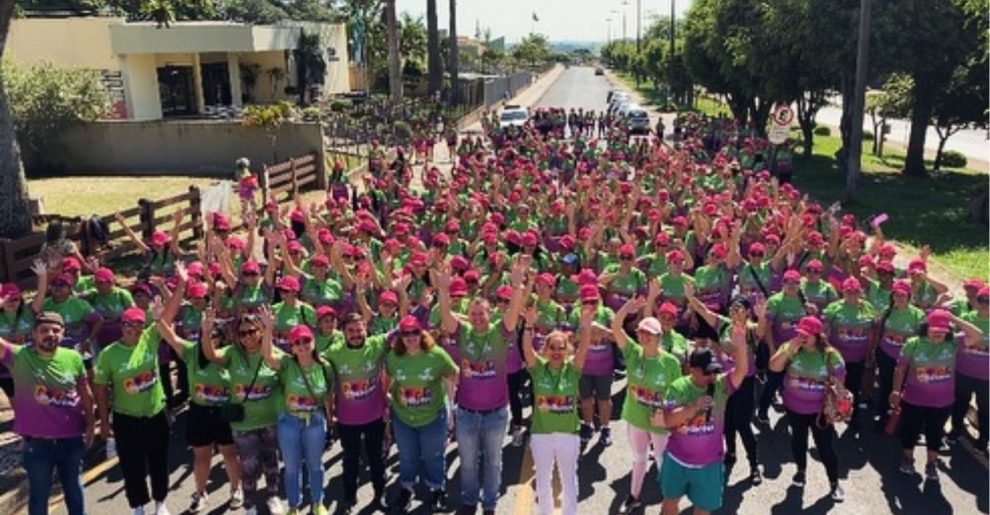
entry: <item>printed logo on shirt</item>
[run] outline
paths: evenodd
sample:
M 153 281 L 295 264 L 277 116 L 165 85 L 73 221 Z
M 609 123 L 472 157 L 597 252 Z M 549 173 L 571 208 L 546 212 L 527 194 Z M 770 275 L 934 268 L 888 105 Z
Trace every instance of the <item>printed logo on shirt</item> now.
M 286 396 L 286 406 L 289 411 L 304 412 L 311 412 L 316 411 L 319 405 L 316 399 L 305 395 L 290 394 Z
M 915 378 L 920 383 L 936 383 L 950 381 L 953 376 L 951 366 L 935 366 L 931 367 L 915 367 Z
M 854 327 L 847 326 L 838 329 L 837 334 L 838 338 L 848 341 L 853 341 L 866 340 L 867 334 L 867 329 L 863 327 Z
M 202 384 L 197 384 L 193 389 L 193 394 L 195 398 L 207 403 L 221 403 L 229 400 L 229 392 L 227 387 Z
M 822 392 L 825 388 L 824 382 L 810 377 L 798 376 L 789 374 L 787 377 L 788 384 L 792 389 L 811 392 Z
M 367 397 L 374 393 L 378 388 L 379 378 L 377 377 L 352 381 L 341 381 L 341 393 L 345 400 L 359 400 Z
M 55 387 L 50 387 L 43 384 L 36 384 L 34 392 L 34 399 L 40 405 L 58 407 L 73 408 L 78 406 L 80 401 L 78 393 L 75 389 L 63 389 Z
M 124 380 L 123 385 L 124 391 L 131 394 L 135 394 L 149 390 L 150 388 L 154 386 L 158 379 L 158 374 L 152 371 L 147 371 L 130 378 Z
M 899 334 L 893 333 L 886 333 L 884 336 L 885 342 L 892 346 L 901 347 L 906 342 L 907 336 Z
M 678 433 L 690 436 L 702 436 L 712 434 L 715 430 L 715 426 L 713 417 L 708 417 L 707 423 L 705 414 L 703 413 L 696 416 L 688 422 L 678 427 L 677 431 Z
M 628 385 L 629 392 L 639 404 L 652 408 L 660 408 L 664 406 L 663 395 L 659 392 L 654 392 L 648 388 L 634 385 Z
M 536 398 L 536 405 L 538 410 L 547 413 L 569 413 L 575 411 L 575 402 L 573 396 L 557 395 L 538 395 Z
M 972 347 L 961 346 L 959 351 L 963 354 L 971 356 L 983 358 L 990 357 L 990 348 Z
M 601 340 L 596 343 L 592 343 L 589 347 L 588 350 L 592 352 L 601 352 L 610 351 L 610 347 L 609 343 L 605 340 Z
M 254 401 L 266 399 L 272 395 L 272 388 L 269 386 L 255 384 L 248 392 L 247 385 L 240 384 L 236 384 L 234 388 L 234 395 L 243 401 Z
M 489 379 L 494 378 L 497 374 L 496 363 L 492 360 L 473 362 L 465 358 L 462 361 L 461 369 L 463 376 L 467 379 Z
M 410 407 L 418 407 L 427 405 L 432 402 L 432 390 L 428 387 L 401 387 L 398 389 L 399 397 L 399 401 L 403 406 Z

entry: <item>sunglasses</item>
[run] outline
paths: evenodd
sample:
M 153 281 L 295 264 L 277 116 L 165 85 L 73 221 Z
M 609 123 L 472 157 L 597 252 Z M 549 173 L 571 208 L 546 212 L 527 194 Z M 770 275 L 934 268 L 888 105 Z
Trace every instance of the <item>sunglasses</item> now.
M 126 322 L 121 324 L 121 327 L 126 328 L 143 328 L 144 324 L 140 322 Z
M 400 333 L 402 337 L 411 337 L 420 336 L 422 332 L 418 331 L 403 331 Z
M 244 277 L 255 277 L 261 275 L 257 272 L 242 272 L 242 274 L 240 274 Z
M 812 269 L 807 269 L 806 273 L 807 272 L 809 274 L 821 274 L 822 272 L 822 270 Z
M 242 337 L 254 335 L 258 333 L 258 329 L 250 329 L 246 330 L 240 330 L 238 331 L 238 335 Z
M 750 257 L 764 257 L 764 253 L 762 252 L 752 252 L 748 255 L 750 255 Z
M 303 338 L 293 341 L 291 344 L 292 346 L 307 345 L 307 346 L 313 343 L 314 340 L 311 338 L 305 337 L 307 338 Z
M 797 281 L 785 281 L 783 284 L 786 286 L 798 286 L 800 283 Z
M 980 303 L 990 303 L 990 297 L 977 297 L 977 301 Z
M 635 257 L 633 256 L 621 256 L 620 259 L 624 261 L 631 261 L 635 259 Z
M 567 347 L 565 346 L 548 346 L 547 349 L 551 352 L 563 352 L 567 351 Z
M 596 306 L 598 305 L 598 301 L 596 300 L 594 301 L 582 301 L 582 305 L 585 306 Z

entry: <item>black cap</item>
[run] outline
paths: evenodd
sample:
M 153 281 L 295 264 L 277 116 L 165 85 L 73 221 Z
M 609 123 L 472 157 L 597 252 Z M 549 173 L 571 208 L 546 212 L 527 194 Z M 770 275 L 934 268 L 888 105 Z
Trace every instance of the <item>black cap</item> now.
M 718 373 L 722 371 L 722 366 L 714 359 L 714 355 L 710 349 L 704 348 L 696 349 L 690 354 L 688 362 L 689 368 L 698 368 L 707 374 Z

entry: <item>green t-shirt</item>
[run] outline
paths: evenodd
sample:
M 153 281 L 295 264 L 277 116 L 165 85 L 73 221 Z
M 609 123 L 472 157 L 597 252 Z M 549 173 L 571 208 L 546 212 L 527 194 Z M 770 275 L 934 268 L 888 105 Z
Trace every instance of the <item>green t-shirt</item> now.
M 272 306 L 272 311 L 275 317 L 275 326 L 274 328 L 277 333 L 283 333 L 288 331 L 298 325 L 306 325 L 314 328 L 317 322 L 315 310 L 311 305 L 297 301 L 295 306 L 289 306 L 283 302 L 277 303 Z
M 457 374 L 459 370 L 450 357 L 442 348 L 436 346 L 416 354 L 399 356 L 394 352 L 389 352 L 386 357 L 386 369 L 391 381 L 391 405 L 397 417 L 404 423 L 412 427 L 422 427 L 432 422 L 444 407 L 446 400 L 446 394 L 443 384 L 443 378 Z
M 559 304 L 552 300 L 544 302 L 537 299 L 534 304 L 537 314 L 536 328 L 542 332 L 546 333 L 563 326 L 567 317 L 565 309 Z
M 117 321 L 124 310 L 134 305 L 134 301 L 130 292 L 122 288 L 114 287 L 110 293 L 104 294 L 95 292 L 88 296 L 87 300 L 100 315 L 106 320 Z
M 279 374 L 282 394 L 279 398 L 279 410 L 296 417 L 305 418 L 317 413 L 323 412 L 323 404 L 332 391 L 332 376 L 323 363 L 317 361 L 303 369 L 293 355 L 284 354 L 281 356 Z
M 269 302 L 269 296 L 265 288 L 260 284 L 255 286 L 239 285 L 234 292 L 235 297 L 233 303 L 233 307 L 244 309 L 254 308 Z
M 339 282 L 329 277 L 325 280 L 321 282 L 316 280 L 313 276 L 307 275 L 301 291 L 302 298 L 313 305 L 318 306 L 328 305 L 336 303 L 342 300 L 344 295 L 342 286 Z
M 667 389 L 672 382 L 681 376 L 681 366 L 679 360 L 670 353 L 662 352 L 654 357 L 646 357 L 642 345 L 630 340 L 623 350 L 627 370 L 628 386 L 622 409 L 622 420 L 639 429 L 664 435 L 668 430 L 653 426 L 651 420 L 653 412 L 663 408 Z
M 826 281 L 820 280 L 813 283 L 802 278 L 800 289 L 807 301 L 814 303 L 818 307 L 820 311 L 840 297 L 834 287 Z
M 578 408 L 580 371 L 569 359 L 558 371 L 551 368 L 545 358 L 537 356 L 538 363 L 528 369 L 532 379 L 533 399 L 533 409 L 531 430 L 532 434 L 547 434 L 554 433 L 577 434 L 579 429 L 579 421 Z
M 607 272 L 616 274 L 614 278 L 608 283 L 608 291 L 612 293 L 616 293 L 627 297 L 631 297 L 642 291 L 645 291 L 647 287 L 647 279 L 645 274 L 637 268 L 632 268 L 627 274 L 622 274 L 617 265 L 614 270 Z
M 661 340 L 661 344 L 664 350 L 672 355 L 681 363 L 686 363 L 691 350 L 691 346 L 688 340 L 683 335 L 678 332 L 673 330 L 669 330 L 662 335 Z
M 100 353 L 97 359 L 94 374 L 95 385 L 112 385 L 112 411 L 135 417 L 150 417 L 159 413 L 165 406 L 165 394 L 159 378 L 158 353 L 159 335 L 157 329 L 151 327 L 143 331 L 137 343 L 131 347 L 119 341 L 111 344 Z
M 353 425 L 362 425 L 382 418 L 386 408 L 386 400 L 382 388 L 381 380 L 385 357 L 389 347 L 387 337 L 382 335 L 368 337 L 360 347 L 352 348 L 342 340 L 332 345 L 324 357 L 332 366 L 335 377 L 335 414 L 340 424 Z
M 230 397 L 230 378 L 227 370 L 206 359 L 206 367 L 201 366 L 199 343 L 187 341 L 182 341 L 183 350 L 181 358 L 186 365 L 188 385 L 191 402 L 200 406 L 213 407 L 219 406 L 229 401 Z
M 233 431 L 249 431 L 274 426 L 277 421 L 279 400 L 278 396 L 279 380 L 278 373 L 265 363 L 261 352 L 247 354 L 238 347 L 229 346 L 216 351 L 230 376 L 231 390 L 231 401 L 244 405 L 244 420 L 230 424 Z M 274 348 L 275 355 L 281 359 L 282 352 Z M 253 386 L 247 391 L 253 380 Z
M 675 276 L 669 273 L 665 273 L 659 277 L 659 284 L 662 290 L 661 300 L 665 301 L 669 301 L 679 306 L 685 305 L 686 299 L 684 292 L 685 281 L 693 281 L 692 277 L 685 274 Z
M 325 357 L 329 349 L 335 345 L 345 343 L 345 338 L 343 332 L 339 330 L 334 330 L 331 335 L 327 335 L 317 334 L 315 338 L 315 347 L 318 353 L 319 354 Z

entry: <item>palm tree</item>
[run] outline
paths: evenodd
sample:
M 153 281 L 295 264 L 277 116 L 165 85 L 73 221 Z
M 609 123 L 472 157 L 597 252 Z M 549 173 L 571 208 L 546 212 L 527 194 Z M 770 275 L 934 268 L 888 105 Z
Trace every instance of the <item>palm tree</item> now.
M 386 0 L 385 13 L 388 36 L 388 54 L 390 98 L 392 102 L 400 102 L 403 96 L 402 87 L 401 67 L 399 53 L 399 41 L 396 14 L 395 0 Z
M 428 94 L 433 95 L 442 89 L 442 63 L 440 55 L 439 32 L 437 16 L 437 9 L 436 0 L 427 0 L 427 28 L 428 58 L 427 62 L 428 84 Z
M 456 23 L 456 0 L 449 0 L 449 14 L 450 18 L 449 25 L 449 49 L 451 93 L 450 98 L 451 105 L 458 105 L 460 102 L 460 92 L 458 76 L 459 76 L 459 56 Z

